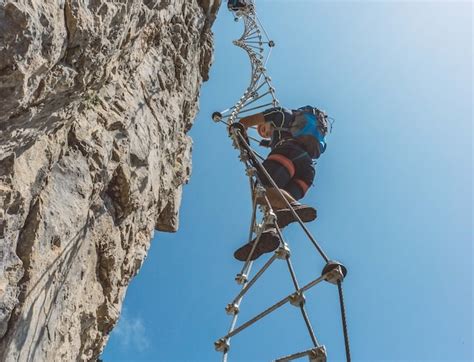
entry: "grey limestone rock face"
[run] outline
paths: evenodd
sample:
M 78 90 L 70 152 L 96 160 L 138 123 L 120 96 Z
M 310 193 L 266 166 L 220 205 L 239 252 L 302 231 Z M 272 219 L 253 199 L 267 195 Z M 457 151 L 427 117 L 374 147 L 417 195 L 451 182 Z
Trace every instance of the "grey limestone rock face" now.
M 177 231 L 182 186 L 190 175 L 191 140 L 187 135 L 197 112 L 200 86 L 207 79 L 213 53 L 211 26 L 221 0 L 0 0 L 0 361 L 61 361 L 97 359 L 119 315 L 126 288 L 143 263 L 155 228 L 164 231 Z

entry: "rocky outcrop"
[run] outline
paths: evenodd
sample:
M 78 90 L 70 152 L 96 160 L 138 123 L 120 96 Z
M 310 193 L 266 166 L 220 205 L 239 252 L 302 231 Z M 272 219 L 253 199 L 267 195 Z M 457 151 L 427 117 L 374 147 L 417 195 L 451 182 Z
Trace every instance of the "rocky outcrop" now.
M 207 78 L 212 56 L 212 35 L 210 29 L 220 0 L 45 0 L 0 1 L 0 360 L 41 361 L 92 360 L 98 357 L 120 313 L 122 300 L 130 279 L 137 273 L 146 256 L 154 228 L 171 232 L 177 229 L 182 186 L 190 175 L 191 140 L 187 135 L 196 114 L 200 85 Z

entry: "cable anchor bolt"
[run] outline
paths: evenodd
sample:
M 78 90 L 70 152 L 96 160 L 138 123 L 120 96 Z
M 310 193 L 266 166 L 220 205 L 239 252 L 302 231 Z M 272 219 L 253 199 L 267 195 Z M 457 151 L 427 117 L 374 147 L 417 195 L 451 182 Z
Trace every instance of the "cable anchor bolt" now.
M 289 296 L 289 300 L 291 305 L 299 307 L 305 304 L 305 298 L 302 292 L 301 292 L 298 291 L 293 294 Z
M 287 259 L 290 257 L 290 250 L 287 244 L 285 243 L 279 247 L 275 252 L 276 255 L 278 259 L 286 260 Z
M 248 154 L 247 151 L 242 151 L 240 154 L 239 158 L 242 162 L 246 162 L 250 159 Z M 238 147 L 238 142 L 237 144 L 237 149 Z
M 259 185 L 255 188 L 255 194 L 257 198 L 261 198 L 265 197 L 266 193 L 266 189 L 263 186 Z
M 236 275 L 235 280 L 238 283 L 236 284 L 242 285 L 246 283 L 247 283 L 248 279 L 247 275 L 245 274 L 240 273 Z
M 253 228 L 253 232 L 256 234 L 258 234 L 262 231 L 264 226 L 265 225 L 256 223 Z
M 268 210 L 268 211 L 265 215 L 264 219 L 264 223 L 265 225 L 274 226 L 276 223 L 277 219 L 276 215 L 272 210 Z
M 250 167 L 246 169 L 246 175 L 249 177 L 253 177 L 257 175 L 257 172 L 256 168 L 252 167 Z
M 327 360 L 327 355 L 325 346 L 321 346 L 311 350 L 308 355 L 309 359 L 309 362 L 326 362 Z
M 225 353 L 229 351 L 230 347 L 228 340 L 224 339 L 225 338 L 221 338 L 215 342 L 214 343 L 215 349 L 216 351 Z
M 343 281 L 343 280 L 347 274 L 347 270 L 345 266 L 339 262 L 337 261 L 328 261 L 324 268 L 323 267 L 322 275 L 326 281 L 332 284 L 338 284 L 339 281 Z
M 271 209 L 266 205 L 261 204 L 260 206 L 259 204 L 259 210 L 263 213 L 265 214 L 266 213 Z
M 225 310 L 228 315 L 235 315 L 239 313 L 239 307 L 238 305 L 234 303 L 234 304 L 231 303 L 226 306 Z

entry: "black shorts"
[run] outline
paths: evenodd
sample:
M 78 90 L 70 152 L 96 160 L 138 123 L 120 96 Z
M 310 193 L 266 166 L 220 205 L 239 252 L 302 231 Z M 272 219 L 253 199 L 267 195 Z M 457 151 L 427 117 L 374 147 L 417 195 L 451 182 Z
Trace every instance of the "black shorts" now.
M 311 158 L 307 152 L 294 140 L 285 140 L 278 143 L 263 163 L 263 165 L 279 188 L 283 189 L 296 199 L 301 199 L 312 184 L 315 176 L 315 169 Z M 261 175 L 262 183 L 267 186 L 271 186 L 271 182 L 263 175 Z

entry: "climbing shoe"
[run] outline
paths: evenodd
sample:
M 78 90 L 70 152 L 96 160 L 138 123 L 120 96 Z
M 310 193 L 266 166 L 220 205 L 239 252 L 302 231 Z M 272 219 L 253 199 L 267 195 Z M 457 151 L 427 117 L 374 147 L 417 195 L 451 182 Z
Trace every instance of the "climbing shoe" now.
M 298 203 L 292 203 L 291 205 L 300 219 L 304 222 L 309 222 L 315 220 L 317 215 L 316 209 L 312 207 Z M 275 213 L 277 217 L 277 222 L 279 227 L 282 228 L 286 227 L 290 223 L 297 221 L 292 212 L 288 207 L 287 209 L 276 210 Z
M 277 249 L 280 244 L 280 239 L 274 228 L 263 231 L 261 235 L 258 243 L 250 259 L 250 260 L 254 260 L 260 257 L 262 254 L 271 252 Z M 251 252 L 256 239 L 255 239 L 241 247 L 234 252 L 234 256 L 237 260 L 245 262 Z

